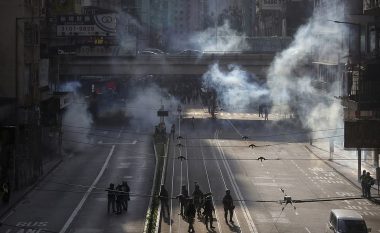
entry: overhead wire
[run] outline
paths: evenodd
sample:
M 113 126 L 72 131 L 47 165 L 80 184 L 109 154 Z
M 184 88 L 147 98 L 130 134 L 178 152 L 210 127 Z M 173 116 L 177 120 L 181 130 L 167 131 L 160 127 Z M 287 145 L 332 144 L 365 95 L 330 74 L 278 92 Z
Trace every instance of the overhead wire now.
M 304 203 L 321 202 L 340 201 L 349 200 L 366 199 L 366 197 L 358 196 L 338 196 L 336 197 L 324 197 L 318 198 L 296 199 L 291 200 L 294 203 Z M 73 193 L 86 193 L 88 190 L 75 190 L 53 189 L 46 189 L 37 187 L 33 190 L 40 191 L 60 192 Z M 131 196 L 144 198 L 157 197 L 159 198 L 161 196 L 157 195 L 144 194 L 138 193 L 113 190 L 111 190 L 115 193 L 129 194 Z M 234 199 L 234 201 L 241 201 L 261 203 L 277 203 L 281 204 L 285 202 L 282 200 L 263 200 L 241 199 Z M 46 181 L 49 183 L 53 183 L 83 188 L 87 188 L 92 186 L 63 183 L 51 181 Z M 91 194 L 105 194 L 110 190 L 106 188 L 92 187 L 96 190 L 100 190 L 97 192 L 91 192 Z M 224 199 L 214 198 L 213 196 L 213 200 L 217 201 L 221 201 Z M 380 198 L 380 196 L 375 195 L 371 198 Z M 174 196 L 168 198 L 172 199 L 178 199 Z

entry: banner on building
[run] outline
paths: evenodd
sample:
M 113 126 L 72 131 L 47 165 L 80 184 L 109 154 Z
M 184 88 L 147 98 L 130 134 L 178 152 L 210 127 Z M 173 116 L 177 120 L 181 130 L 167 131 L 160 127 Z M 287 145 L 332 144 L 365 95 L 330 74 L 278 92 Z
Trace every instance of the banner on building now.
M 344 121 L 344 148 L 367 148 L 369 149 L 374 148 L 380 148 L 380 120 L 358 120 L 356 121 Z
M 57 36 L 67 37 L 76 36 L 116 36 L 116 14 L 100 14 L 96 15 L 62 15 L 57 17 Z
M 79 56 L 132 56 L 136 55 L 136 46 L 130 48 L 126 48 L 122 46 L 80 46 L 76 51 L 76 55 Z

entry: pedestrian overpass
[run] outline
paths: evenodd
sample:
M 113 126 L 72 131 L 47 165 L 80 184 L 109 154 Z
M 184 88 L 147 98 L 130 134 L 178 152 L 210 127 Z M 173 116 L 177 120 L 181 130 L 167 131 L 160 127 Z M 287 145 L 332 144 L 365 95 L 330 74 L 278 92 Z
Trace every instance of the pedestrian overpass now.
M 133 57 L 93 57 L 63 56 L 59 58 L 59 75 L 76 76 L 119 76 L 142 75 L 202 75 L 209 69 L 210 65 L 217 63 L 222 67 L 226 67 L 231 64 L 235 64 L 240 66 L 247 71 L 255 74 L 260 77 L 265 77 L 267 70 L 274 58 L 275 54 L 256 54 L 225 53 L 221 54 L 203 54 L 202 56 L 186 55 L 141 55 Z

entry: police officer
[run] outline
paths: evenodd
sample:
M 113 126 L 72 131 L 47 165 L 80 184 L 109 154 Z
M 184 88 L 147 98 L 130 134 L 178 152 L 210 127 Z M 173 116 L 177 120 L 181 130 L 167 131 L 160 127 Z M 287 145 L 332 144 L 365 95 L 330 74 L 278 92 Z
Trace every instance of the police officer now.
M 205 200 L 204 207 L 204 211 L 203 213 L 205 217 L 205 223 L 207 230 L 208 228 L 208 227 L 207 223 L 210 222 L 210 227 L 211 229 L 216 228 L 212 225 L 213 223 L 213 212 L 215 212 L 215 209 L 212 202 L 211 195 L 207 195 Z
M 169 198 L 169 196 L 168 191 L 166 190 L 164 185 L 162 183 L 160 192 L 159 196 L 161 203 L 161 210 L 163 214 L 164 217 L 165 215 L 165 209 L 169 218 L 170 215 L 168 202 Z
M 199 186 L 197 182 L 195 182 L 195 188 L 192 194 L 192 195 L 194 202 L 195 207 L 197 211 L 198 217 L 201 217 L 201 209 L 203 201 L 203 192 L 201 191 Z
M 196 211 L 193 199 L 190 198 L 188 201 L 188 205 L 187 205 L 185 213 L 187 220 L 189 224 L 188 228 L 188 232 L 195 232 L 194 227 L 193 227 L 195 215 Z
M 109 186 L 108 190 L 107 188 L 108 206 L 107 210 L 108 214 L 110 212 L 110 208 L 112 207 L 112 211 L 115 212 L 115 204 L 116 196 L 115 192 L 114 185 L 112 182 Z
M 125 211 L 129 210 L 128 209 L 128 202 L 130 199 L 130 188 L 127 182 L 128 181 L 123 181 L 121 187 L 122 185 L 122 192 L 123 190 L 122 196 L 123 194 L 122 202 L 122 206 Z
M 233 200 L 231 195 L 230 194 L 230 190 L 227 189 L 226 192 L 225 196 L 223 198 L 224 214 L 225 220 L 228 224 L 227 217 L 229 211 L 230 214 L 230 222 L 233 223 L 233 213 L 235 206 L 233 204 Z

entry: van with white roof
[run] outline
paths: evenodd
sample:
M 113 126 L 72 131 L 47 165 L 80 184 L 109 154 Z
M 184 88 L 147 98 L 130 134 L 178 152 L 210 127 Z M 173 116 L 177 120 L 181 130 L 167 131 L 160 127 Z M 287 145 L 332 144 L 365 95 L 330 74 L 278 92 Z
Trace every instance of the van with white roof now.
M 361 215 L 357 212 L 353 210 L 341 209 L 332 209 L 330 213 L 329 221 L 326 228 L 326 233 L 366 233 L 371 232 L 371 228 L 367 228 L 365 221 Z

